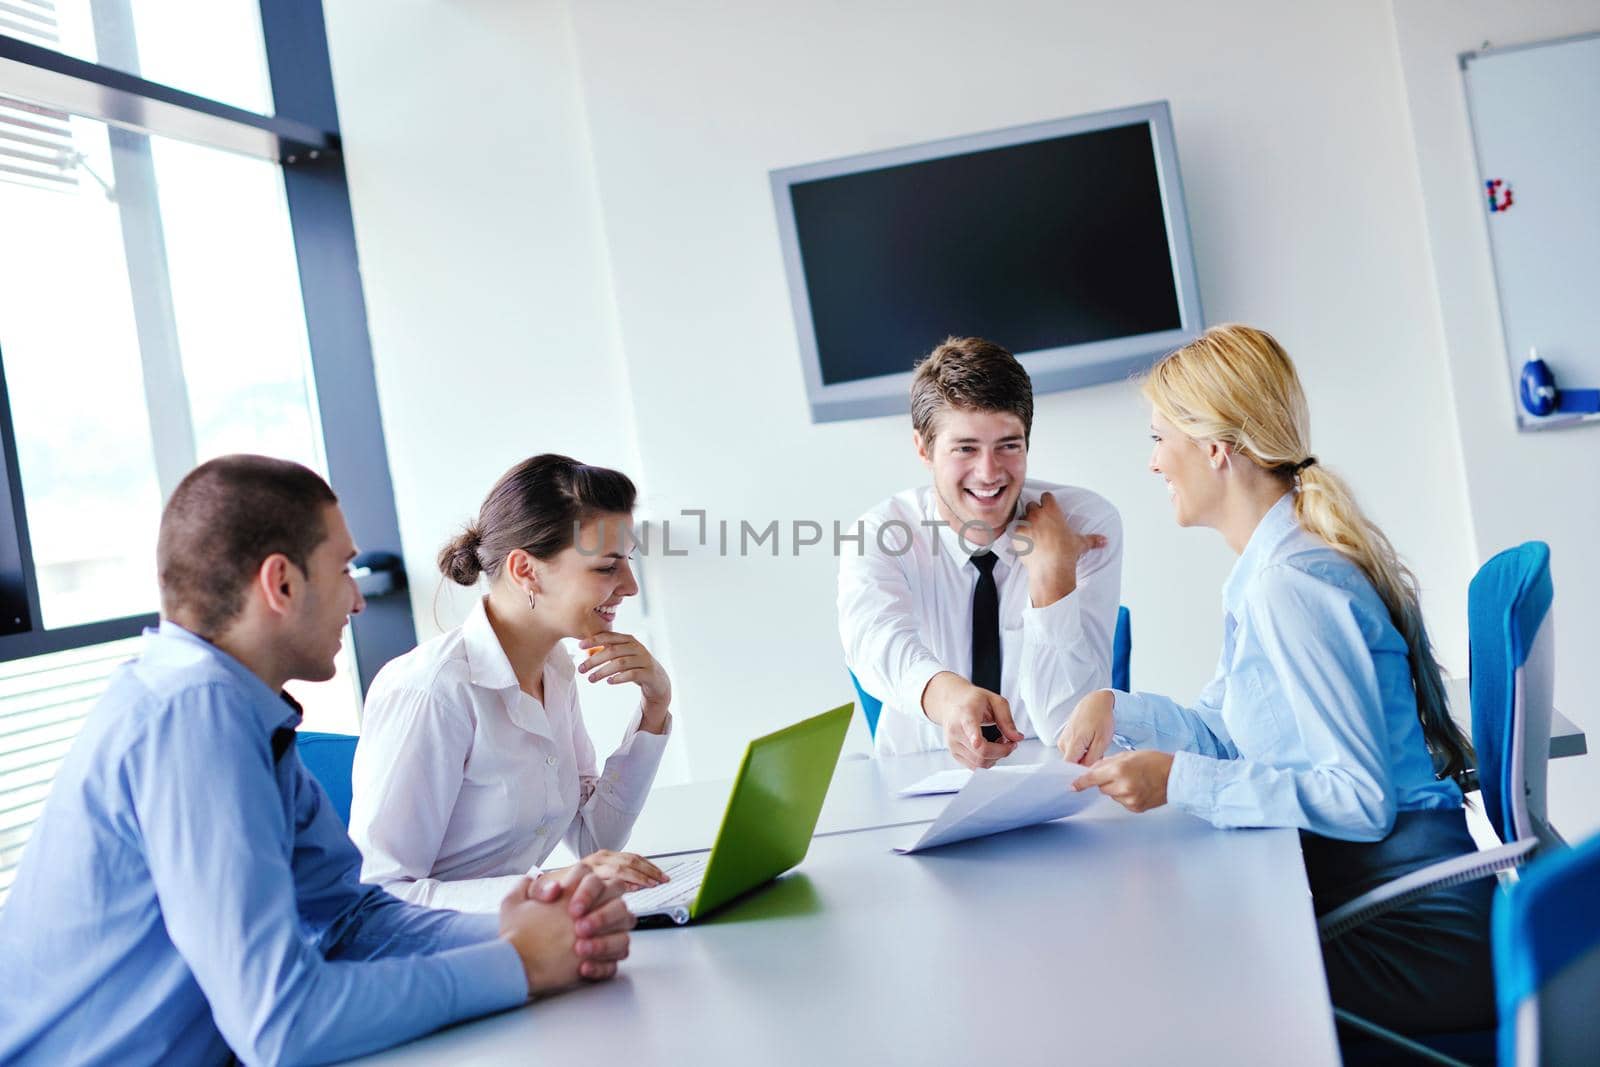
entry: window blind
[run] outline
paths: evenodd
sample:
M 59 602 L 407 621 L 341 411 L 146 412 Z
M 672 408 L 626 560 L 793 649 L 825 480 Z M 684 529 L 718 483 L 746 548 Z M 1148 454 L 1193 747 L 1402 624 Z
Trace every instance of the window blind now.
M 138 651 L 139 638 L 0 664 L 0 903 L 9 892 L 20 860 L 58 769 L 93 704 L 103 692 L 114 670 Z
M 0 33 L 34 44 L 58 49 L 60 45 L 60 33 L 56 10 L 52 0 L 0 0 Z
M 0 96 L 0 179 L 35 187 L 70 190 L 78 185 L 78 161 L 67 113 Z
M 67 113 L 0 96 L 0 179 L 43 188 L 70 189 L 78 185 L 77 164 Z M 61 47 L 60 28 L 53 0 L 0 0 L 0 34 L 58 51 Z

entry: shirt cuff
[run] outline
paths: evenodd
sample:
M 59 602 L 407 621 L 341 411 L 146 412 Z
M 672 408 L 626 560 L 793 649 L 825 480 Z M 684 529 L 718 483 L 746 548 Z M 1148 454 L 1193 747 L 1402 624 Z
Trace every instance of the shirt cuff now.
M 929 721 L 922 707 L 922 696 L 932 678 L 948 669 L 935 660 L 929 659 L 920 662 L 905 672 L 900 681 L 898 699 L 900 709 L 913 717 L 925 722 Z
M 672 731 L 673 718 L 669 712 L 663 733 L 654 734 L 640 729 L 642 709 L 635 716 L 621 744 L 608 760 L 596 786 L 596 791 L 610 806 L 636 816 L 643 809 Z
M 455 1010 L 451 1014 L 456 1019 L 465 1019 L 500 1011 L 526 1003 L 529 998 L 527 975 L 517 950 L 497 935 L 479 944 L 449 950 L 430 957 L 448 969 L 454 979 L 456 990 Z
M 1180 809 L 1204 818 L 1209 818 L 1216 806 L 1217 773 L 1221 761 L 1187 751 L 1174 752 L 1167 785 L 1167 802 Z
M 1113 689 L 1113 739 L 1126 748 L 1134 749 L 1150 746 L 1153 736 L 1152 725 L 1143 713 L 1143 706 L 1137 695 Z M 1169 800 L 1171 790 L 1169 782 Z
M 1021 612 L 1025 637 L 1030 640 L 1057 646 L 1066 646 L 1082 638 L 1081 599 L 1078 589 L 1043 607 L 1035 607 L 1029 602 Z

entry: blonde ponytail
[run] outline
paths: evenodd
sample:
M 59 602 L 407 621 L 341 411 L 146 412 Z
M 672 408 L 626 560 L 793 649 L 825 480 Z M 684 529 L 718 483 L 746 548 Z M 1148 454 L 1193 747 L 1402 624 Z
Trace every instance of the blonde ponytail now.
M 1448 714 L 1442 679 L 1421 614 L 1417 582 L 1380 529 L 1364 515 L 1345 482 L 1318 462 L 1309 449 L 1309 410 L 1291 359 L 1269 334 L 1244 325 L 1212 327 L 1199 338 L 1160 360 L 1142 383 L 1143 395 L 1176 427 L 1191 438 L 1219 441 L 1295 489 L 1294 507 L 1298 523 L 1360 566 L 1387 608 L 1392 622 L 1406 642 L 1419 719 L 1441 776 L 1457 777 L 1471 764 L 1471 745 Z

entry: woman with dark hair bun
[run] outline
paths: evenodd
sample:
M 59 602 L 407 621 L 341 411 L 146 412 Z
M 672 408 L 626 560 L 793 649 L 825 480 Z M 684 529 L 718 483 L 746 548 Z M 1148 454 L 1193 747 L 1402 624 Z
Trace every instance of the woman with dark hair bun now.
M 560 840 L 605 878 L 638 888 L 660 884 L 666 876 L 645 858 L 621 851 L 653 782 L 670 728 L 671 683 L 664 669 L 637 639 L 612 629 L 618 605 L 639 591 L 629 566 L 635 485 L 621 473 L 550 454 L 533 457 L 510 469 L 489 492 L 477 519 L 441 550 L 438 561 L 444 576 L 468 587 L 487 576 L 489 589 L 463 624 L 387 664 L 371 685 L 355 760 L 350 834 L 364 855 L 362 877 L 411 902 L 470 911 L 492 911 L 525 873 L 535 873 Z M 579 710 L 577 674 L 595 683 L 638 685 L 640 707 L 602 773 Z M 560 642 L 576 639 L 587 657 L 576 667 Z

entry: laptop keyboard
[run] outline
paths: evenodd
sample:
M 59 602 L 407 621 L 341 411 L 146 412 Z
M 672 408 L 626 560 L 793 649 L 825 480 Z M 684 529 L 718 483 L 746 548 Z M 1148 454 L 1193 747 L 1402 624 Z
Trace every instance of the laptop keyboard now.
M 676 906 L 688 907 L 698 892 L 706 867 L 709 853 L 700 853 L 686 856 L 665 858 L 654 862 L 671 880 L 662 885 L 636 890 L 625 894 L 623 898 L 630 911 L 637 915 L 645 915 L 668 910 Z

